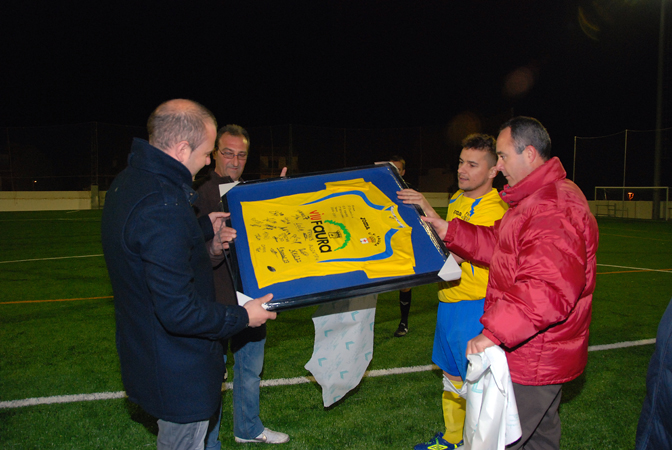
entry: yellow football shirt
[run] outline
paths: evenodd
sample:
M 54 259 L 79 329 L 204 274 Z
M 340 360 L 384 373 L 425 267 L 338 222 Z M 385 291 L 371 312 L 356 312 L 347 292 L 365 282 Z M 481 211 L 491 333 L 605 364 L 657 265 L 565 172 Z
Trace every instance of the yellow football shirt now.
M 490 192 L 481 197 L 474 199 L 465 196 L 464 191 L 460 190 L 454 194 L 450 201 L 446 221 L 458 218 L 476 225 L 491 226 L 504 215 L 508 207 L 498 194 L 497 190 L 493 188 Z M 476 266 L 466 261 L 461 264 L 462 275 L 460 279 L 450 282 L 439 282 L 439 300 L 445 302 L 456 302 L 464 300 L 477 300 L 485 297 L 488 279 L 489 270 L 483 267 Z
M 309 193 L 292 195 L 261 201 L 241 202 L 242 211 L 252 263 L 259 289 L 273 284 L 307 277 L 346 273 L 361 270 L 370 278 L 410 275 L 414 273 L 415 262 L 411 237 L 412 230 L 399 215 L 398 206 L 373 184 L 360 179 L 325 183 L 325 190 Z

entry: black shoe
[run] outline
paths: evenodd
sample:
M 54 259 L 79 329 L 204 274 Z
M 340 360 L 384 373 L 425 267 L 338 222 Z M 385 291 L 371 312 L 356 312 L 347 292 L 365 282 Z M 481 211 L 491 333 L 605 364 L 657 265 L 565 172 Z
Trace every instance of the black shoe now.
M 404 323 L 403 322 L 399 324 L 398 328 L 394 333 L 394 337 L 400 337 L 405 336 L 408 332 L 408 326 Z

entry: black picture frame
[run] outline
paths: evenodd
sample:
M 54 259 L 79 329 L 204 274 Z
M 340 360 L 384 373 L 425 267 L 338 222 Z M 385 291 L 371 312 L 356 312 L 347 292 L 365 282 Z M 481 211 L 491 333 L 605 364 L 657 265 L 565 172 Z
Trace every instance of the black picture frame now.
M 274 297 L 267 305 L 269 310 L 280 311 L 369 294 L 396 290 L 441 281 L 438 274 L 449 257 L 449 253 L 433 228 L 420 218 L 425 213 L 416 205 L 406 205 L 397 199 L 397 191 L 409 187 L 392 164 L 381 164 L 307 174 L 291 177 L 257 180 L 239 183 L 222 196 L 223 209 L 231 213 L 230 226 L 237 230 L 237 238 L 230 246 L 232 275 L 237 290 L 250 297 L 257 298 L 272 292 Z M 248 232 L 241 204 L 247 202 L 270 200 L 286 196 L 320 191 L 325 188 L 325 183 L 361 179 L 374 185 L 396 205 L 396 210 L 406 224 L 412 228 L 411 239 L 415 256 L 415 274 L 380 278 L 368 278 L 362 270 L 349 273 L 306 277 L 273 284 L 263 288 L 259 288 L 251 259 L 251 251 L 248 241 Z

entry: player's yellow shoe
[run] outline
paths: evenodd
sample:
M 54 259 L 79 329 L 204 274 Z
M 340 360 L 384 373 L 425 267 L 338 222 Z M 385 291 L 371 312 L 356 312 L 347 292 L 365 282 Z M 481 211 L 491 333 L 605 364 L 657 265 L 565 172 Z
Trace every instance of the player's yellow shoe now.
M 418 444 L 414 448 L 414 450 L 452 450 L 462 448 L 465 442 L 461 441 L 457 444 L 451 443 L 443 439 L 443 432 L 439 432 L 429 441 L 424 443 Z

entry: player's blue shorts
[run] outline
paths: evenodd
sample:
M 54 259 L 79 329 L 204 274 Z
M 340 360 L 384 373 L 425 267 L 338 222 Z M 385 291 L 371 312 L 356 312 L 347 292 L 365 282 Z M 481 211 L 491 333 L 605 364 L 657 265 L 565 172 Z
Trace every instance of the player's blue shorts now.
M 468 341 L 480 334 L 484 330 L 480 320 L 484 310 L 484 299 L 478 300 L 467 300 L 454 303 L 439 302 L 432 360 L 437 365 L 444 371 L 453 376 L 459 376 L 464 380 L 466 376 L 468 361 L 465 354 Z

